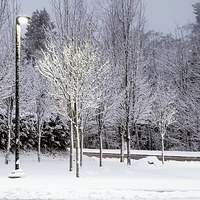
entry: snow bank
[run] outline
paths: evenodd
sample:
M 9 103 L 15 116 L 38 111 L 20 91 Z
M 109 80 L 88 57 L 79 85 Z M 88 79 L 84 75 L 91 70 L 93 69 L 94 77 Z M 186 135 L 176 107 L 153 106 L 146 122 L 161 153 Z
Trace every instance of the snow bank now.
M 200 152 L 196 152 L 182 151 L 166 151 L 164 152 L 165 156 L 172 156 L 189 157 L 200 157 Z M 142 155 L 151 156 L 155 156 L 159 155 L 159 156 L 161 155 L 161 151 L 155 150 L 131 150 L 130 153 L 133 154 Z M 104 154 L 105 153 L 120 154 L 120 150 L 118 149 L 103 149 Z M 99 149 L 83 149 L 83 152 L 90 152 L 99 153 Z
M 84 156 L 83 161 L 83 166 L 81 169 L 81 178 L 79 179 L 75 178 L 75 171 L 69 173 L 69 159 L 64 155 L 54 155 L 54 157 L 47 155 L 42 155 L 41 163 L 37 163 L 37 154 L 32 152 L 32 153 L 20 155 L 21 167 L 26 174 L 26 178 L 12 179 L 8 178 L 8 176 L 14 168 L 14 155 L 11 156 L 11 162 L 7 165 L 4 164 L 4 155 L 0 152 L 0 199 L 23 199 L 48 199 L 87 200 L 146 200 L 155 200 L 196 199 L 200 199 L 200 162 L 188 162 L 166 161 L 164 168 L 154 155 L 140 160 L 132 160 L 132 165 L 130 166 L 125 163 L 120 163 L 118 159 L 110 159 L 108 158 L 103 160 L 103 167 L 99 167 L 99 160 L 96 158 L 91 158 Z
M 24 178 L 25 176 L 25 172 L 24 174 L 23 170 L 19 169 L 15 170 L 14 170 L 11 172 L 12 173 L 7 176 L 10 178 Z
M 135 162 L 134 162 L 133 166 L 134 164 L 134 169 L 143 169 L 148 168 L 146 169 L 154 168 L 163 167 L 162 163 L 158 159 L 156 156 L 148 156 L 148 157 L 141 159 Z

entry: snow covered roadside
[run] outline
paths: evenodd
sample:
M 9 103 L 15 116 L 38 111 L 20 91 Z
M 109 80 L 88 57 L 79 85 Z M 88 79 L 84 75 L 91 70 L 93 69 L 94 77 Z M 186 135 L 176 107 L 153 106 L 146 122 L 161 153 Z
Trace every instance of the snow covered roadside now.
M 200 156 L 200 152 L 196 152 L 182 151 L 166 151 L 164 152 L 165 156 L 170 156 L 174 157 L 172 156 L 185 157 L 195 157 L 199 158 Z M 130 153 L 132 154 L 143 155 L 156 156 L 161 155 L 161 151 L 155 150 L 150 150 L 152 151 L 146 150 L 131 150 Z M 105 153 L 119 154 L 120 152 L 120 150 L 110 149 L 109 150 L 105 149 L 102 151 Z M 97 149 L 83 149 L 83 152 L 90 152 L 99 153 L 99 150 Z
M 53 158 L 43 154 L 41 163 L 37 163 L 37 158 L 35 153 L 28 153 L 21 156 L 21 166 L 26 174 L 26 178 L 16 179 L 9 179 L 8 176 L 14 167 L 13 155 L 8 166 L 4 165 L 4 155 L 0 152 L 0 199 L 56 199 L 79 200 L 122 200 L 131 199 L 135 200 L 146 199 L 152 200 L 165 199 L 200 199 L 200 162 L 183 162 L 167 161 L 164 167 L 155 157 L 146 158 L 136 161 L 133 160 L 131 166 L 127 166 L 126 163 L 120 163 L 118 159 L 104 159 L 102 168 L 98 167 L 98 158 L 92 158 L 84 157 L 84 165 L 81 170 L 81 178 L 79 179 L 75 178 L 75 172 L 68 172 L 68 160 L 63 156 L 58 156 Z

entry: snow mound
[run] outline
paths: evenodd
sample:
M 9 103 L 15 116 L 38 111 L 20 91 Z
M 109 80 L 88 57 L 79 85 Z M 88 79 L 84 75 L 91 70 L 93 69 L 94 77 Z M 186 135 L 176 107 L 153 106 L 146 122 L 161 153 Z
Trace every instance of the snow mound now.
M 163 166 L 161 162 L 161 160 L 160 162 L 156 156 L 149 156 L 145 158 L 143 158 L 139 160 L 134 163 L 134 168 L 139 169 L 149 168 L 153 168 L 162 167 Z
M 21 178 L 25 177 L 25 173 L 22 171 L 24 170 L 18 169 L 13 171 L 12 170 L 11 175 L 10 173 L 8 177 L 11 178 Z

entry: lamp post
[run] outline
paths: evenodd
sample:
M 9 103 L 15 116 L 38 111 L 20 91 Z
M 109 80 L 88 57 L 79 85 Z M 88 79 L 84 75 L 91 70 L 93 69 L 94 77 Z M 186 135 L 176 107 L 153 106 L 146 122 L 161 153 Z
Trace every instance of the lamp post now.
M 15 77 L 16 75 L 15 86 L 15 107 L 16 111 L 15 109 L 15 169 L 9 176 L 9 178 L 19 178 L 24 176 L 25 175 L 21 169 L 20 168 L 19 152 L 20 148 L 20 127 L 19 108 L 19 77 L 20 59 L 20 37 L 21 29 L 20 25 L 22 24 L 26 24 L 30 18 L 26 16 L 17 16 L 16 19 L 16 56 L 15 60 L 16 68 L 16 72 Z

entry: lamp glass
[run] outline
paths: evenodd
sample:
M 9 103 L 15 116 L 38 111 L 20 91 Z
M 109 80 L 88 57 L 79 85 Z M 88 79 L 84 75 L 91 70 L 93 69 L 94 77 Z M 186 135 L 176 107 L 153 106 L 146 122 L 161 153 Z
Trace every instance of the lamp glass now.
M 24 17 L 22 16 L 18 18 L 18 21 L 20 24 L 24 24 L 28 23 L 29 18 L 28 17 Z

